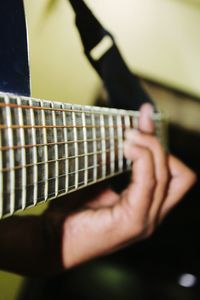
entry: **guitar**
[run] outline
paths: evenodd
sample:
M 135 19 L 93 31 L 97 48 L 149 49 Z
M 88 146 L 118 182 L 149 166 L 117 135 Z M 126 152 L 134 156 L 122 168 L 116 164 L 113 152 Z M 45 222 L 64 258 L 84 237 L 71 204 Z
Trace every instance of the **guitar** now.
M 92 106 L 84 106 L 30 98 L 6 93 L 0 93 L 0 217 L 11 215 L 15 212 L 71 192 L 119 174 L 131 168 L 131 162 L 123 158 L 123 142 L 125 130 L 129 128 L 137 128 L 139 113 L 135 111 L 130 111 Z M 153 117 L 155 122 L 157 134 L 162 141 L 163 132 L 163 126 L 161 113 L 155 113 Z
M 77 190 L 121 173 L 130 169 L 131 164 L 123 158 L 123 142 L 125 128 L 137 128 L 138 118 L 138 112 L 106 108 L 83 106 L 29 98 L 20 95 L 30 96 L 30 84 L 26 25 L 23 4 L 23 0 L 7 0 L 0 3 L 2 14 L 0 21 L 0 38 L 1 42 L 0 55 L 0 176 L 0 218 L 11 215 L 17 211 Z M 130 74 L 121 57 L 113 39 L 113 46 L 110 50 L 109 56 L 104 55 L 100 62 L 92 62 L 98 72 L 105 75 L 104 81 L 110 94 L 110 98 L 119 99 L 118 103 L 123 104 L 121 96 L 126 94 L 126 98 L 135 99 L 141 98 L 149 100 L 138 84 L 137 79 Z M 88 20 L 89 27 L 92 21 L 97 31 L 95 41 L 91 40 L 88 45 L 82 26 L 80 27 L 81 37 L 86 46 L 92 45 L 92 47 L 108 33 L 100 25 L 83 2 L 76 2 L 83 7 Z M 163 125 L 161 121 L 161 114 L 157 112 L 154 116 L 158 136 L 163 136 Z M 113 69 L 108 58 L 113 55 L 115 62 L 115 72 Z M 82 10 L 77 10 L 77 18 L 82 18 L 79 15 Z M 127 83 L 120 89 L 120 81 Z M 113 82 L 116 83 L 117 90 L 113 89 Z M 86 47 L 85 52 L 90 52 Z M 130 87 L 131 93 L 128 93 Z

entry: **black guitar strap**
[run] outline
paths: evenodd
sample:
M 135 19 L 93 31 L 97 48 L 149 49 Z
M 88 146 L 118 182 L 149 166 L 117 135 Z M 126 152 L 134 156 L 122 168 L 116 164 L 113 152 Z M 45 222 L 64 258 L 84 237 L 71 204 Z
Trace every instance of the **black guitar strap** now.
M 122 57 L 113 37 L 100 23 L 82 0 L 69 0 L 75 12 L 75 20 L 83 45 L 85 54 L 92 65 L 100 76 L 104 84 L 108 94 L 110 106 L 126 109 L 133 109 L 138 110 L 142 103 L 147 102 L 153 103 L 149 95 L 144 90 L 141 85 L 138 77 L 130 71 Z M 92 55 L 96 48 L 100 47 L 105 42 L 108 49 L 98 56 Z
M 84 49 L 85 54 L 91 64 L 100 76 L 108 93 L 109 106 L 122 109 L 138 110 L 143 103 L 147 102 L 153 104 L 153 101 L 143 88 L 138 77 L 130 71 L 122 57 L 113 37 L 100 23 L 82 0 L 69 0 L 75 12 L 75 20 Z M 130 180 L 130 173 L 128 172 L 112 179 L 111 186 L 117 192 L 122 191 L 127 185 Z M 111 41 L 105 51 L 103 51 L 102 55 L 96 56 L 92 55 L 94 49 L 98 48 L 106 38 Z

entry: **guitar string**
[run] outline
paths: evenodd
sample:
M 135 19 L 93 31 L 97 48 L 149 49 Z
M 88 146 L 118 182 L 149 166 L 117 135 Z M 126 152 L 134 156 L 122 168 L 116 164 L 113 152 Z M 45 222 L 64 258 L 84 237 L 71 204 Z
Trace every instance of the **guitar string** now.
M 125 171 L 123 170 L 119 171 L 117 171 L 114 173 L 107 175 L 106 178 L 104 177 L 97 178 L 97 179 L 93 181 L 89 181 L 86 186 L 84 183 L 84 181 L 80 182 L 79 183 L 78 187 L 76 189 L 75 185 L 72 185 L 68 187 L 68 191 L 67 191 L 64 189 L 59 189 L 58 191 L 58 195 L 55 195 L 55 192 L 50 193 L 48 194 L 48 198 L 49 199 L 45 200 L 44 197 L 45 196 L 39 197 L 38 196 L 37 203 L 27 203 L 27 208 L 30 207 L 37 205 L 37 204 L 38 203 L 45 202 L 48 200 L 48 201 L 57 197 L 59 197 L 67 195 L 67 194 L 72 192 L 77 191 L 83 188 L 94 184 L 102 181 L 106 179 L 112 178 L 112 177 L 123 173 Z M 9 215 L 12 213 L 8 212 L 10 213 L 6 213 L 5 215 Z M 127 168 L 127 172 L 129 169 L 131 168 Z M 20 208 L 19 208 L 20 210 L 22 209 Z M 4 194 L 6 194 L 5 192 Z
M 74 140 L 70 140 L 72 141 L 65 141 L 55 142 L 46 143 L 28 144 L 22 145 L 16 144 L 18 145 L 13 145 L 13 147 L 6 146 L 4 145 L 0 147 L 0 150 L 3 151 L 9 150 L 11 149 L 16 150 L 22 148 L 28 148 L 44 146 L 59 145 L 65 144 L 69 144 L 74 143 Z M 112 138 L 109 136 L 110 137 L 105 136 L 107 137 L 103 138 L 102 137 L 93 139 L 79 140 L 75 141 L 78 143 L 87 142 L 96 142 L 104 140 L 109 140 Z M 106 133 L 108 133 L 110 128 L 118 128 L 118 126 L 114 127 L 115 126 L 108 126 Z M 99 129 L 103 126 L 94 127 L 96 126 L 91 126 L 92 129 L 96 128 L 100 128 Z M 116 140 L 119 138 L 117 137 L 113 137 L 112 139 Z M 124 126 L 125 129 L 131 127 Z M 81 128 L 86 128 L 86 126 L 82 126 Z M 68 127 L 64 126 L 63 125 L 63 129 Z M 21 129 L 24 127 L 20 126 L 20 130 Z M 73 129 L 73 126 L 71 126 L 70 129 Z M 54 128 L 53 125 L 52 128 Z
M 18 170 L 23 168 L 34 167 L 36 165 L 40 165 L 48 163 L 53 163 L 58 161 L 62 161 L 68 159 L 68 160 L 71 159 L 81 158 L 82 157 L 96 155 L 106 153 L 110 153 L 110 151 L 118 149 L 117 150 L 120 148 L 119 146 L 115 148 L 106 148 L 105 150 L 93 152 L 76 155 L 67 157 L 63 157 L 58 159 L 54 159 L 45 161 L 38 162 L 36 163 L 32 163 L 24 165 L 18 165 L 13 168 L 4 168 L 0 170 L 0 172 L 9 172 L 14 170 Z
M 101 128 L 103 127 L 99 125 L 85 125 L 87 126 L 79 125 L 74 126 L 70 125 L 30 125 L 20 125 L 22 126 L 17 125 L 13 125 L 7 126 L 9 125 L 0 124 L 0 129 L 22 129 L 20 128 L 26 129 L 30 129 L 34 128 L 38 129 L 42 128 L 41 129 L 45 128 L 49 129 L 58 128 L 72 128 L 70 129 L 77 128 Z M 103 128 L 110 128 L 110 126 L 109 125 L 105 125 Z M 118 128 L 119 126 L 114 125 L 113 126 L 114 128 Z M 120 126 L 120 127 L 124 127 L 122 126 Z
M 56 112 L 74 112 L 82 114 L 88 114 L 93 115 L 97 114 L 99 115 L 103 115 L 103 119 L 107 115 L 112 115 L 115 117 L 119 116 L 122 120 L 122 124 L 124 124 L 124 119 L 122 118 L 127 118 L 127 115 L 131 119 L 130 122 L 131 124 L 135 123 L 133 118 L 138 119 L 139 112 L 118 110 L 107 108 L 106 109 L 96 107 L 100 111 L 94 110 L 86 110 L 86 107 L 82 106 L 82 110 L 74 109 L 60 109 L 48 107 L 44 107 L 40 106 L 41 107 L 26 105 L 18 105 L 10 103 L 5 105 L 5 103 L 0 103 L 0 107 L 10 106 L 11 108 L 22 109 L 43 110 L 47 110 Z M 90 125 L 90 121 L 88 125 L 83 126 L 81 125 L 74 126 L 68 125 L 64 126 L 60 125 L 38 125 L 34 126 L 27 125 L 21 126 L 12 124 L 8 126 L 3 125 L 5 124 L 0 124 L 0 129 L 14 129 L 49 128 L 54 128 L 52 129 L 60 128 L 64 128 L 62 129 L 69 128 L 97 128 L 102 129 L 102 126 L 96 125 Z M 66 157 L 59 159 L 41 162 L 41 164 L 52 162 L 56 162 L 60 160 L 68 160 L 73 159 L 79 157 L 85 157 L 85 154 L 81 154 L 77 156 Z M 116 149 L 107 149 L 103 151 L 99 151 L 87 153 L 86 155 L 94 155 L 101 154 L 105 152 L 109 152 Z M 68 176 L 82 172 L 87 171 L 87 169 L 85 168 L 67 174 L 59 175 L 59 177 Z M 161 121 L 161 114 L 158 113 L 153 115 L 154 122 Z M 90 169 L 93 169 L 102 166 L 107 162 L 91 166 Z M 110 126 L 103 126 L 104 131 L 107 127 L 108 129 L 112 128 L 120 128 L 116 125 Z M 54 143 L 44 143 L 44 146 L 57 145 L 60 143 L 58 142 Z M 78 142 L 77 140 L 75 141 L 59 142 L 64 144 Z M 94 183 L 98 181 L 104 179 L 101 177 L 96 180 L 92 180 Z M 26 146 L 30 148 L 33 145 L 20 145 L 21 147 Z M 38 164 L 29 164 L 28 167 L 33 167 Z M 84 184 L 84 182 L 78 182 L 78 186 Z M 70 190 L 71 188 L 75 189 L 74 185 L 68 187 Z M 106 140 L 100 137 L 100 142 L 104 141 Z M 22 169 L 28 166 L 26 165 L 21 165 Z M 11 149 L 14 149 L 16 145 L 12 145 Z M 117 170 L 114 174 L 110 174 L 110 176 L 117 174 Z M 123 128 L 128 128 L 125 126 L 119 126 Z M 35 146 L 39 147 L 39 144 L 35 144 Z M 94 142 L 96 140 L 92 139 L 90 140 Z M 53 180 L 52 177 L 47 180 Z M 55 192 L 53 192 L 52 195 L 55 196 Z M 112 138 L 109 136 L 108 141 Z M 7 167 L 6 171 L 10 171 Z M 54 103 L 49 101 L 49 104 Z M 65 192 L 66 194 L 66 189 L 63 189 Z M 58 179 L 58 176 L 54 177 Z M 39 185 L 39 182 L 35 183 Z M 50 196 L 48 193 L 48 198 Z M 119 163 L 119 160 L 116 162 Z M 3 150 L 1 146 L 1 150 Z M 63 190 L 59 191 L 59 193 Z M 115 139 L 118 140 L 118 138 Z
M 69 177 L 77 174 L 80 175 L 80 173 L 86 171 L 93 170 L 96 168 L 102 167 L 103 166 L 107 164 L 105 163 L 100 163 L 102 164 L 93 165 L 89 167 L 86 169 L 82 169 L 68 173 L 63 174 L 55 177 L 52 177 L 47 180 L 41 180 L 25 186 L 27 188 L 33 187 L 37 185 L 42 184 L 48 181 L 49 182 L 56 179 L 56 178 L 59 179 L 63 177 Z M 107 179 L 105 178 L 116 174 L 120 171 L 118 170 L 113 171 L 115 172 L 110 172 L 106 174 L 106 177 L 101 175 L 101 176 L 96 178 L 95 180 L 92 178 L 88 178 L 88 181 L 91 182 L 96 182 L 100 179 L 102 178 Z M 17 187 L 13 190 L 18 191 L 22 191 L 23 187 L 23 185 L 21 188 Z M 125 167 L 122 171 L 126 171 L 130 170 L 130 166 Z M 83 181 L 78 181 L 78 184 L 79 186 L 83 184 L 85 182 Z M 75 185 L 74 183 L 73 185 L 69 185 L 68 188 L 69 189 L 76 186 Z M 4 191 L 4 194 L 8 194 L 10 193 L 5 193 Z M 59 193 L 59 188 L 58 191 Z
M 121 171 L 117 171 L 114 173 L 112 173 L 108 175 L 106 175 L 106 178 L 104 177 L 97 178 L 96 180 L 88 182 L 87 186 L 86 184 L 85 186 L 84 181 L 80 182 L 79 181 L 79 185 L 76 189 L 74 185 L 69 186 L 69 190 L 70 192 L 76 191 L 82 189 L 80 188 L 86 187 L 93 184 L 100 182 L 106 179 L 108 179 L 112 177 L 123 173 L 125 171 L 123 170 Z M 63 192 L 65 193 L 57 195 L 59 196 L 59 197 L 63 195 L 63 196 L 67 194 L 68 193 L 64 190 L 66 189 L 62 189 L 57 192 L 59 193 L 63 191 L 65 191 Z M 50 197 L 51 200 L 51 196 L 53 197 L 57 197 L 55 196 L 55 192 L 48 194 L 48 201 Z M 126 171 L 131 170 L 129 169 L 131 168 L 127 167 Z M 72 190 L 70 190 L 71 189 L 72 187 Z
M 13 103 L 2 103 L 1 101 L 0 106 L 0 107 L 4 107 L 3 108 L 8 106 L 12 108 L 32 109 L 35 110 L 53 111 L 58 112 L 69 112 L 95 114 L 100 115 L 98 114 L 110 115 L 110 114 L 115 116 L 116 115 L 120 113 L 121 113 L 122 117 L 125 113 L 126 115 L 128 111 L 123 110 L 119 110 L 112 108 L 100 107 L 92 106 L 91 105 L 91 110 L 80 110 L 76 109 L 64 108 L 56 108 L 41 106 L 21 105 L 20 105 Z M 139 112 L 137 111 L 129 111 L 135 115 L 139 114 Z M 84 106 L 85 105 L 79 106 L 84 109 L 86 107 Z M 62 103 L 65 105 L 71 105 L 73 104 Z M 92 109 L 96 108 L 99 110 L 92 110 Z M 52 103 L 50 102 L 52 101 L 48 101 L 48 104 Z M 105 111 L 105 110 L 109 110 L 110 111 Z M 55 102 L 56 104 L 59 102 Z M 97 111 L 100 110 L 102 111 Z
M 51 125 L 35 124 L 37 125 L 27 124 L 19 126 L 19 124 L 13 124 L 9 126 L 1 123 L 0 125 L 0 129 L 9 128 L 16 128 L 17 130 L 18 126 L 20 128 L 56 128 L 73 128 L 75 127 L 80 128 L 92 128 L 96 127 L 97 128 L 101 128 L 102 126 L 103 125 L 95 125 L 85 124 L 84 126 L 82 125 L 77 125 L 75 126 L 71 124 L 69 125 Z M 134 121 L 138 121 L 139 117 L 140 116 L 129 115 L 131 114 L 125 115 L 115 114 L 114 117 L 119 118 L 117 117 L 125 118 L 121 120 L 124 121 L 128 116 L 130 120 L 130 124 L 131 122 L 133 126 L 134 125 Z M 153 117 L 153 120 L 155 124 L 161 124 L 159 123 L 163 120 L 161 119 L 156 117 L 157 115 L 156 113 Z M 104 125 L 103 128 L 117 127 L 118 129 L 119 125 L 111 125 L 113 126 L 108 125 Z M 103 117 L 105 117 L 105 115 L 106 114 L 102 113 Z M 52 112 L 54 111 L 52 108 Z M 124 125 L 121 126 L 124 127 Z M 83 111 L 82 113 L 84 113 Z M 98 121 L 100 121 L 99 119 Z
M 38 165 L 46 163 L 55 162 L 60 160 L 71 159 L 93 155 L 101 154 L 105 152 L 109 152 L 113 150 L 117 150 L 115 149 L 119 147 L 116 147 L 112 148 L 106 149 L 103 151 L 92 152 L 85 154 L 80 154 L 76 156 L 72 156 L 56 159 L 58 160 L 52 160 L 37 162 L 37 164 L 30 164 L 22 165 L 18 165 L 13 168 L 4 168 L 0 170 L 0 172 L 6 172 L 22 168 L 27 167 L 31 167 L 35 165 Z M 36 147 L 43 146 L 48 146 L 59 145 L 59 142 L 55 142 L 57 143 L 49 143 L 32 145 L 20 145 L 20 148 L 24 148 L 27 146 L 27 148 L 38 146 Z M 15 147 L 9 147 L 5 146 L 5 149 L 4 147 L 0 147 L 0 150 L 6 150 L 15 149 Z M 100 142 L 111 139 L 111 137 L 106 137 L 108 138 L 99 138 L 98 141 Z M 74 143 L 74 141 L 62 142 L 60 143 L 64 144 Z M 78 140 L 75 142 L 82 143 L 85 141 L 83 140 Z M 98 139 L 90 139 L 91 143 L 92 142 Z M 118 141 L 118 138 L 115 139 Z
M 15 145 L 11 147 L 12 146 L 2 146 L 0 147 L 0 151 L 7 151 L 12 150 L 10 149 L 16 150 L 24 148 L 27 149 L 35 147 L 40 147 L 49 146 L 49 147 L 57 145 L 63 145 L 68 144 L 66 145 L 73 144 L 74 144 L 75 141 L 73 139 L 72 141 L 58 142 L 43 143 L 39 144 L 31 144 L 19 145 Z M 110 137 L 106 137 L 102 138 L 103 137 L 93 139 L 81 140 L 76 140 L 76 142 L 80 144 L 85 142 L 89 143 L 90 141 L 91 143 L 96 142 L 109 141 L 112 139 L 113 140 L 118 141 L 118 137 L 114 137 L 108 136 Z M 116 150 L 114 149 L 109 149 L 112 150 Z
M 111 125 L 113 126 L 107 125 L 102 126 L 100 125 L 84 125 L 86 126 L 80 125 L 44 125 L 30 125 L 32 124 L 23 125 L 13 124 L 9 126 L 4 124 L 0 124 L 0 129 L 21 129 L 21 128 L 26 129 L 30 129 L 34 128 L 39 129 L 47 128 L 45 129 L 63 128 L 67 128 L 71 129 L 76 128 L 95 128 L 99 129 L 103 128 L 107 129 L 114 128 L 126 128 L 126 126 L 124 125 L 119 126 L 117 125 Z
M 54 176 L 47 179 L 49 180 L 42 180 L 35 182 L 34 182 L 31 184 L 26 185 L 26 187 L 30 187 L 34 186 L 38 184 L 45 183 L 46 181 L 50 181 L 56 179 L 56 178 L 60 178 L 68 176 L 68 177 L 72 175 L 79 174 L 82 172 L 92 170 L 95 168 L 98 168 L 102 166 L 106 165 L 106 161 L 105 163 L 101 162 L 103 163 L 98 163 L 97 165 L 93 165 L 86 168 L 79 169 L 78 171 L 74 171 L 67 173 L 62 174 L 57 176 Z M 23 188 L 17 188 L 19 187 L 15 188 L 15 190 L 20 190 Z
M 99 115 L 103 114 L 104 115 L 114 115 L 112 116 L 120 115 L 123 117 L 127 115 L 131 116 L 132 117 L 139 117 L 139 111 L 126 110 L 120 109 L 111 108 L 107 107 L 103 107 L 91 106 L 91 110 L 84 110 L 85 106 L 79 106 L 83 109 L 80 110 L 76 109 L 71 109 L 65 108 L 67 109 L 60 108 L 56 108 L 40 106 L 23 105 L 19 105 L 14 103 L 4 103 L 0 102 L 0 107 L 4 107 L 8 106 L 12 108 L 16 108 L 29 109 L 38 110 L 64 112 L 70 112 L 90 114 L 95 114 Z M 153 114 L 153 120 L 160 120 L 162 116 L 162 113 L 158 112 L 157 112 Z M 47 100 L 49 104 L 53 103 L 53 102 Z M 30 98 L 34 101 L 39 101 L 34 99 Z M 62 104 L 58 102 L 54 102 L 59 104 L 60 105 Z M 63 103 L 65 105 L 69 105 L 64 103 Z
M 29 148 L 33 147 L 52 146 L 61 144 L 74 144 L 75 141 L 68 141 L 66 142 L 47 143 L 40 144 L 28 145 L 17 145 L 12 147 L 8 146 L 4 146 L 0 147 L 1 152 L 2 151 L 6 151 L 12 149 Z M 96 151 L 98 152 L 93 152 L 85 154 L 80 154 L 77 156 L 72 156 L 61 158 L 60 158 L 57 160 L 51 160 L 38 162 L 37 165 L 43 164 L 45 163 L 54 162 L 60 160 L 70 159 L 79 157 L 83 157 L 91 155 L 95 155 L 104 153 L 104 151 Z M 35 165 L 36 164 L 27 164 L 25 165 L 20 165 L 16 166 L 13 168 L 5 168 L 0 170 L 0 172 L 5 172 L 22 168 L 27 167 L 31 167 Z M 107 140 L 111 141 L 109 140 L 113 137 L 108 137 L 92 139 L 88 139 L 87 142 L 92 142 L 97 141 L 101 142 Z M 113 148 L 106 149 L 106 152 L 109 152 L 113 150 L 116 150 L 117 147 Z M 83 140 L 76 140 L 77 143 L 82 143 L 85 141 Z M 113 138 L 117 141 L 118 141 L 118 137 Z
M 125 125 L 119 126 L 112 125 L 114 126 L 104 125 L 103 127 L 98 125 L 95 126 L 91 125 L 84 125 L 86 126 L 80 125 L 74 126 L 68 125 L 70 126 L 58 125 L 10 125 L 11 126 L 0 124 L 0 130 L 4 130 L 13 129 L 17 130 L 22 129 L 45 129 L 43 128 L 50 129 L 72 129 L 77 128 L 86 129 L 88 128 L 93 129 L 97 129 L 101 130 L 102 128 L 106 130 L 106 134 L 111 128 L 116 129 L 122 128 L 123 133 L 126 129 L 133 128 L 135 128 L 133 126 L 129 127 Z M 21 148 L 26 148 L 53 145 L 57 146 L 56 145 L 68 143 L 75 142 L 75 141 L 68 141 L 64 142 L 60 142 L 54 142 L 38 144 L 33 144 L 17 145 L 7 146 L 4 145 L 0 147 L 1 151 L 14 149 L 13 150 Z M 156 128 L 159 124 L 155 124 Z M 106 139 L 102 138 L 103 142 Z M 110 137 L 106 137 L 107 140 Z M 90 140 L 86 140 L 87 143 Z M 77 142 L 79 142 L 80 141 L 76 141 Z
M 72 129 L 75 127 L 70 125 L 66 126 L 62 125 L 60 125 L 55 126 L 55 125 L 31 125 L 25 125 L 21 126 L 17 125 L 8 126 L 3 124 L 0 124 L 0 129 L 8 129 L 12 128 L 15 129 L 25 129 L 42 128 L 40 129 L 49 128 L 53 129 L 58 128 L 64 128 L 62 129 L 68 128 Z M 0 150 L 8 150 L 12 149 L 14 150 L 22 147 L 26 147 L 27 148 L 40 146 L 40 144 L 35 144 L 37 145 L 24 145 L 22 146 L 18 145 L 14 145 L 12 148 L 8 146 L 1 147 Z M 91 125 L 78 125 L 80 126 L 75 126 L 77 128 L 84 128 L 82 129 L 91 128 L 97 128 L 101 129 L 103 127 L 101 126 L 95 125 L 97 126 Z M 14 104 L 13 105 L 18 108 L 24 107 L 33 108 L 37 108 L 39 107 L 29 106 L 22 106 Z M 104 125 L 104 128 L 109 130 L 112 127 L 108 125 L 109 126 Z M 119 129 L 119 126 L 115 125 L 113 125 L 113 128 L 115 128 Z M 50 143 L 55 146 L 60 143 L 59 142 L 57 143 Z M 51 111 L 55 111 L 55 109 L 51 108 L 47 108 L 51 110 Z M 5 106 L 6 105 L 8 104 L 4 103 L 0 103 L 1 106 L 1 104 Z M 80 112 L 85 114 L 86 111 L 80 111 Z M 64 109 L 60 109 L 59 111 L 64 111 Z M 124 129 L 128 128 L 125 126 L 123 126 Z M 71 110 L 69 111 L 73 111 L 75 110 Z M 43 144 L 44 146 L 47 144 Z M 123 117 L 127 117 L 127 114 L 126 116 Z M 161 121 L 159 120 L 158 120 L 156 121 Z

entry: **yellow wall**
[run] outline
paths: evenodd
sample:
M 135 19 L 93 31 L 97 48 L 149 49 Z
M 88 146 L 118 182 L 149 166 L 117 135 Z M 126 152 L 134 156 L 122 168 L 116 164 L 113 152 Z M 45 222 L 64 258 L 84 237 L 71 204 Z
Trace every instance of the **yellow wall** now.
M 95 11 L 100 18 L 110 28 L 117 38 L 118 43 L 130 66 L 139 73 L 143 74 L 160 82 L 168 83 L 173 86 L 200 96 L 200 61 L 199 57 L 200 49 L 200 36 L 199 32 L 200 24 L 200 0 L 184 0 L 186 1 L 170 0 L 104 0 L 99 1 L 91 0 L 86 0 Z
M 199 57 L 200 49 L 200 37 L 199 33 L 200 23 L 200 5 L 193 5 L 194 1 L 162 0 L 91 0 L 86 1 L 106 27 L 113 32 L 121 50 L 130 67 L 138 73 L 179 88 L 187 92 L 200 96 L 200 61 Z M 34 95 L 50 98 L 58 98 L 62 100 L 80 102 L 91 102 L 96 90 L 96 85 L 100 84 L 96 75 L 84 57 L 78 35 L 73 23 L 73 15 L 70 5 L 64 0 L 57 0 L 57 4 L 54 10 L 47 18 L 43 18 L 47 0 L 25 0 L 30 30 L 31 62 Z
M 98 84 L 98 80 L 97 76 L 85 58 L 82 49 L 78 35 L 74 26 L 73 25 L 73 15 L 70 5 L 64 1 L 59 1 L 52 13 L 46 15 L 47 0 L 43 1 L 39 0 L 25 0 L 29 28 L 30 42 L 30 56 L 32 80 L 32 91 L 34 96 L 38 97 L 42 97 L 50 99 L 57 99 L 69 102 L 87 103 L 92 101 L 96 91 L 96 85 Z

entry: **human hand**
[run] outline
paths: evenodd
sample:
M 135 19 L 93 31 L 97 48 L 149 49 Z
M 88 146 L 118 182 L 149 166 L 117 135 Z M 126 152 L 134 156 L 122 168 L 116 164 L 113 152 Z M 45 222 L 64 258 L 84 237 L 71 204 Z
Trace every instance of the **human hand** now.
M 112 252 L 122 247 L 127 244 L 149 236 L 154 230 L 156 226 L 165 216 L 180 200 L 188 190 L 195 182 L 195 174 L 179 160 L 173 156 L 165 153 L 157 138 L 154 135 L 154 127 L 151 119 L 152 107 L 148 104 L 142 105 L 139 121 L 139 131 L 131 130 L 127 132 L 124 147 L 124 156 L 133 162 L 132 171 L 132 180 L 128 187 L 119 195 L 109 188 L 97 190 L 89 196 L 87 193 L 88 201 L 81 211 L 76 211 L 64 217 L 62 230 L 62 260 L 64 268 L 69 268 L 86 261 L 94 257 Z M 77 195 L 81 195 L 80 191 Z
M 195 181 L 195 174 L 179 160 L 170 154 L 166 154 L 154 134 L 154 127 L 151 119 L 152 109 L 149 104 L 142 105 L 139 121 L 139 131 L 132 130 L 126 133 L 126 140 L 124 144 L 124 155 L 133 162 L 132 169 L 132 179 L 127 188 L 120 195 L 115 192 L 104 182 L 54 200 L 50 204 L 48 209 L 40 216 L 28 216 L 24 217 L 14 216 L 1 221 L 0 226 L 0 268 L 5 270 L 28 275 L 43 275 L 47 276 L 60 272 L 98 256 L 110 253 L 128 244 L 147 237 L 153 232 L 157 224 L 161 222 L 166 215 L 181 199 Z

